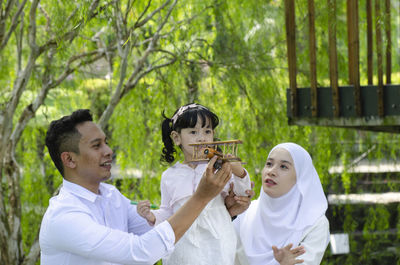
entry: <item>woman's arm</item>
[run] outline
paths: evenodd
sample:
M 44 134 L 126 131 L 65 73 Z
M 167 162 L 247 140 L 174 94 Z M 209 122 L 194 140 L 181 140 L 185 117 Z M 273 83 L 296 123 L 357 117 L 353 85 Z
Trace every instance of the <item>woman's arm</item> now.
M 324 255 L 324 253 L 329 242 L 330 233 L 329 232 L 329 222 L 325 215 L 317 221 L 315 225 L 310 228 L 304 235 L 304 237 L 301 241 L 299 245 L 304 246 L 306 252 L 298 258 L 304 259 L 304 265 L 319 265 Z

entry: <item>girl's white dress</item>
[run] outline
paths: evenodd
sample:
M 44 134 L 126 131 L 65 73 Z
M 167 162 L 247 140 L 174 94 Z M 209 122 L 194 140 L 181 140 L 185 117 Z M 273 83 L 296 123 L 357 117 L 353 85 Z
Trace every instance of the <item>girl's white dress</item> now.
M 170 265 L 226 265 L 235 264 L 235 259 L 237 264 L 247 264 L 247 260 L 239 239 L 232 223 L 231 218 L 224 204 L 224 198 L 228 193 L 230 183 L 234 182 L 234 191 L 236 195 L 246 196 L 245 191 L 251 189 L 250 179 L 248 174 L 243 179 L 233 175 L 230 181 L 225 187 L 220 196 L 216 196 L 205 208 L 189 229 L 175 246 L 175 250 L 167 258 L 163 259 L 163 264 Z M 161 182 L 161 202 L 160 209 L 152 211 L 156 218 L 156 225 L 167 219 L 177 211 L 192 195 L 195 191 L 205 171 L 207 164 L 200 164 L 194 169 L 185 164 L 179 162 L 174 165 L 163 172 Z

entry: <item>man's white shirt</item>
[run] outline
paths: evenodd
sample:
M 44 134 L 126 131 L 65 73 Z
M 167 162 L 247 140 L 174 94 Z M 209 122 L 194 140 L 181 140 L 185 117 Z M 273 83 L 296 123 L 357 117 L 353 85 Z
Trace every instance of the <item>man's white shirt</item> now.
M 175 236 L 170 224 L 166 221 L 153 228 L 148 225 L 147 221 L 138 215 L 136 211 L 136 206 L 130 204 L 130 200 L 125 197 L 112 185 L 101 183 L 99 188 L 100 194 L 96 194 L 76 184 L 63 180 L 63 184 L 59 194 L 51 199 L 47 210 L 42 221 L 39 239 L 41 250 L 41 265 L 76 265 L 147 264 L 153 264 L 161 258 L 171 253 L 174 248 Z

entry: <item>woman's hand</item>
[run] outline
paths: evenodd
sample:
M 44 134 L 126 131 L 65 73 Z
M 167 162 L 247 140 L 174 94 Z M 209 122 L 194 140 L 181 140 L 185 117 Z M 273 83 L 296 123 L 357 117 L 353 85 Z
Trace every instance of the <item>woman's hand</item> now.
M 251 201 L 255 194 L 256 193 L 252 190 L 254 186 L 254 182 L 251 182 L 251 190 L 246 190 L 246 194 L 248 194 L 248 196 L 236 196 L 233 192 L 233 183 L 231 183 L 229 192 L 228 196 L 225 197 L 225 204 L 228 211 L 231 217 L 237 216 L 238 215 L 242 213 L 246 210 L 247 210 L 251 203 Z
M 297 259 L 295 258 L 305 253 L 304 247 L 303 246 L 299 246 L 295 248 L 291 249 L 293 245 L 294 244 L 290 244 L 286 246 L 280 249 L 279 250 L 276 246 L 272 246 L 274 257 L 280 264 L 281 265 L 292 265 L 304 262 L 304 260 Z

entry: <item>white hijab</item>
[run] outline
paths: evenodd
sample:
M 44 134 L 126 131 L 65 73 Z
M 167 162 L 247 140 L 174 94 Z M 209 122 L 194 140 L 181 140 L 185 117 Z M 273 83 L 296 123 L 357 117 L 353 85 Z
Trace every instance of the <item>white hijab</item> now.
M 251 265 L 266 265 L 279 264 L 274 258 L 272 248 L 273 244 L 280 249 L 290 243 L 294 246 L 298 245 L 305 230 L 313 225 L 325 212 L 327 208 L 327 202 L 318 174 L 313 165 L 312 160 L 309 154 L 305 149 L 298 145 L 293 143 L 282 143 L 273 148 L 270 153 L 277 148 L 283 148 L 289 152 L 293 160 L 296 173 L 296 183 L 289 192 L 278 198 L 273 198 L 266 194 L 262 188 L 258 199 L 252 202 L 249 208 L 239 219 L 240 236 Z

